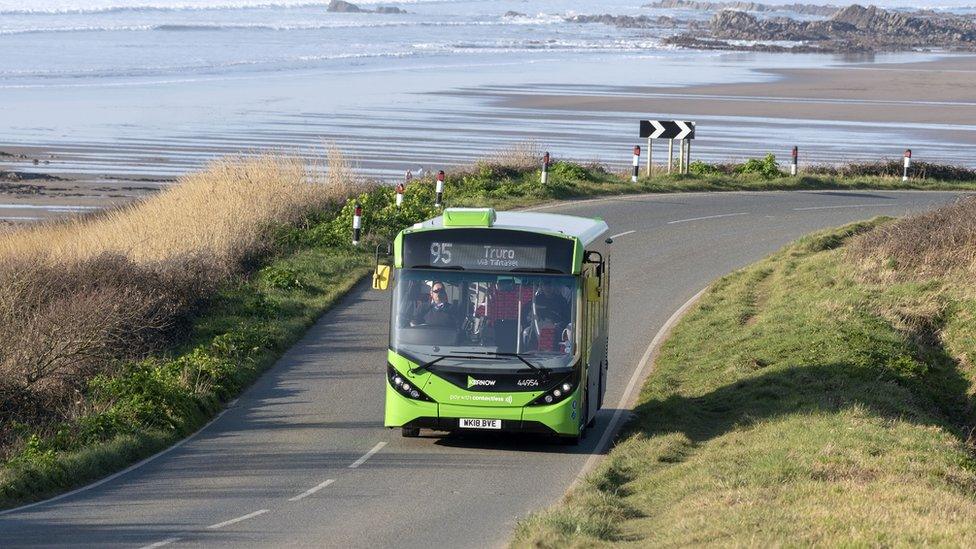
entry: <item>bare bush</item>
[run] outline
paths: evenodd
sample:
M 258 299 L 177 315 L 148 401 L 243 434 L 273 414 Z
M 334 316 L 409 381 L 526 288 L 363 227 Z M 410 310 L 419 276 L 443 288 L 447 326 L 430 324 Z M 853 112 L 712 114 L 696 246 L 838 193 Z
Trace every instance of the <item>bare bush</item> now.
M 818 164 L 805 167 L 803 171 L 810 174 L 843 177 L 865 177 L 869 176 L 899 178 L 903 177 L 903 160 L 899 159 L 871 162 L 860 162 L 841 165 Z M 909 171 L 909 176 L 915 179 L 934 179 L 944 181 L 976 181 L 976 170 L 966 167 L 918 161 L 914 161 Z
M 42 263 L 26 261 L 5 265 L 0 271 L 0 339 L 5 343 L 0 349 L 0 422 L 17 421 L 33 423 L 63 419 L 69 416 L 92 376 L 108 372 L 115 360 L 141 357 L 159 346 L 176 332 L 178 321 L 211 287 L 201 275 L 200 261 L 192 260 L 149 266 L 140 266 L 119 255 L 104 255 L 71 265 L 50 266 Z
M 854 239 L 848 249 L 849 257 L 858 263 L 864 274 L 875 278 L 885 274 L 915 280 L 954 273 L 976 274 L 976 198 L 969 197 L 937 209 L 907 217 L 880 227 Z

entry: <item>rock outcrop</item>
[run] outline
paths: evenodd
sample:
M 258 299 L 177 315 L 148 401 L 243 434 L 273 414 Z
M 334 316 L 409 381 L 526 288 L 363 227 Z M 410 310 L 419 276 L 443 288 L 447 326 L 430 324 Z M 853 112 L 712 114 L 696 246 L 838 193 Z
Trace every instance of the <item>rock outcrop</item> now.
M 576 23 L 600 23 L 613 26 L 620 28 L 648 28 L 664 26 L 673 26 L 674 20 L 668 16 L 652 17 L 643 15 L 639 16 L 619 15 L 602 14 L 600 15 L 578 15 L 564 18 L 565 22 Z
M 327 12 L 346 13 L 362 13 L 367 11 L 352 3 L 341 0 L 331 0 L 327 8 Z
M 800 14 L 828 17 L 840 10 L 839 6 L 795 3 L 791 4 L 766 4 L 754 2 L 735 1 L 723 2 L 716 2 L 692 0 L 659 0 L 659 1 L 641 6 L 646 8 L 685 9 L 703 11 L 719 11 L 728 9 L 751 12 L 764 12 L 787 11 Z
M 376 8 L 375 13 L 384 14 L 407 14 L 407 11 L 397 7 L 387 6 L 381 6 Z
M 698 32 L 684 34 L 666 39 L 667 43 L 680 46 L 713 49 L 742 49 L 770 51 L 860 52 L 929 49 L 935 48 L 964 51 L 976 51 L 976 22 L 970 19 L 948 15 L 893 12 L 872 6 L 851 5 L 838 11 L 827 20 L 801 21 L 783 17 L 761 18 L 745 12 L 728 10 L 717 13 L 707 27 L 694 29 Z M 730 44 L 727 40 L 761 42 L 766 44 Z M 781 41 L 798 42 L 795 47 L 767 43 Z
M 364 9 L 355 4 L 342 0 L 331 0 L 327 8 L 327 12 L 344 13 L 366 13 L 389 14 L 405 14 L 409 12 L 397 7 L 388 7 L 382 6 L 378 7 L 374 10 Z

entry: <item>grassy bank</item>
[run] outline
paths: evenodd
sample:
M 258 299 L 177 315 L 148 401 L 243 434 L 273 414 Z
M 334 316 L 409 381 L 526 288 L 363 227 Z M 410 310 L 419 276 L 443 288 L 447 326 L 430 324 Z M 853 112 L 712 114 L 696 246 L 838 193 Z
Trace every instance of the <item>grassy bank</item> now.
M 634 421 L 601 467 L 559 505 L 519 524 L 514 545 L 541 547 L 609 545 L 963 545 L 976 544 L 976 469 L 971 434 L 976 423 L 973 394 L 976 359 L 976 199 L 953 206 L 897 221 L 879 220 L 808 236 L 768 258 L 718 281 L 678 326 L 663 347 L 655 369 L 641 392 Z
M 320 315 L 368 271 L 373 243 L 384 242 L 405 226 L 437 214 L 431 176 L 409 185 L 403 208 L 395 207 L 393 190 L 357 178 L 335 150 L 325 166 L 280 155 L 225 160 L 142 202 L 96 215 L 0 234 L 0 371 L 0 507 L 42 498 L 86 483 L 149 454 L 198 429 L 272 363 Z M 599 166 L 554 162 L 547 185 L 539 185 L 538 152 L 521 148 L 449 173 L 444 195 L 447 205 L 518 207 L 546 201 L 643 192 L 825 188 L 891 188 L 976 189 L 976 173 L 964 170 L 938 172 L 947 179 L 916 179 L 906 184 L 879 171 L 786 178 L 767 161 L 698 169 L 695 175 L 645 178 L 636 184 Z M 353 201 L 364 205 L 364 245 L 355 249 L 349 243 Z

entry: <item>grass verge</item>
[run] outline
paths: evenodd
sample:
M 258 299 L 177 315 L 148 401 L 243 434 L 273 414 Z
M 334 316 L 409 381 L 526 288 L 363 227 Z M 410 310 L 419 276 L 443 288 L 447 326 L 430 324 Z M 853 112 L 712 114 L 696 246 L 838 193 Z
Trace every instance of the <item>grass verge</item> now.
M 517 526 L 514 547 L 719 545 L 723 546 L 810 545 L 973 545 L 976 535 L 969 525 L 976 517 L 976 468 L 971 437 L 974 424 L 973 387 L 976 352 L 976 294 L 972 283 L 973 263 L 924 273 L 906 257 L 879 265 L 879 257 L 893 258 L 906 252 L 892 236 L 937 231 L 931 214 L 896 221 L 877 220 L 807 236 L 770 257 L 716 282 L 665 342 L 654 371 L 641 392 L 635 418 L 603 464 L 557 506 L 529 517 Z M 972 200 L 953 217 L 960 221 L 976 209 Z

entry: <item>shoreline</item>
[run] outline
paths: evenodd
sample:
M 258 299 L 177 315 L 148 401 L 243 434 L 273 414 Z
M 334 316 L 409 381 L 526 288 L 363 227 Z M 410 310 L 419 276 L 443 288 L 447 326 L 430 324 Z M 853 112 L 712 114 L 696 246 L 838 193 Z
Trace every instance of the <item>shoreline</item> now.
M 635 144 L 637 119 L 651 117 L 695 120 L 699 123 L 693 158 L 718 163 L 771 153 L 786 159 L 789 145 L 800 145 L 802 163 L 838 164 L 894 158 L 911 147 L 919 159 L 935 163 L 973 165 L 976 142 L 976 103 L 969 90 L 976 89 L 976 56 L 948 55 L 911 62 L 844 64 L 814 68 L 752 68 L 749 72 L 772 79 L 668 87 L 660 86 L 582 86 L 564 83 L 500 85 L 485 84 L 421 92 L 425 96 L 455 99 L 444 111 L 394 112 L 391 138 L 374 142 L 347 134 L 340 143 L 360 172 L 390 182 L 386 172 L 440 166 L 450 169 L 515 141 L 534 141 L 559 156 L 582 162 L 593 160 L 617 169 L 630 157 L 609 156 L 608 151 L 627 150 Z M 145 135 L 159 147 L 142 157 L 148 146 L 140 143 L 135 152 L 105 144 L 0 147 L 0 226 L 55 218 L 93 207 L 120 205 L 146 196 L 176 181 L 176 174 L 197 171 L 187 154 L 202 158 L 235 154 L 231 146 L 199 136 L 196 146 L 188 146 L 184 138 L 166 139 Z M 314 131 L 289 126 L 265 139 L 305 155 L 308 143 L 340 138 L 333 132 L 347 128 L 348 115 L 299 114 L 304 120 L 321 121 Z M 427 112 L 450 116 L 442 132 L 412 140 L 413 124 Z M 691 55 L 680 60 L 647 65 L 673 71 L 694 66 L 697 58 Z M 475 130 L 471 122 L 495 119 L 485 131 Z M 242 134 L 237 151 L 262 150 L 256 142 L 250 150 Z M 740 66 L 735 58 L 707 66 Z M 383 114 L 363 108 L 365 119 L 372 120 Z M 780 66 L 775 55 L 767 64 Z M 578 159 L 581 150 L 593 156 Z M 540 125 L 526 125 L 527 120 L 538 120 Z M 294 116 L 287 109 L 278 116 Z

